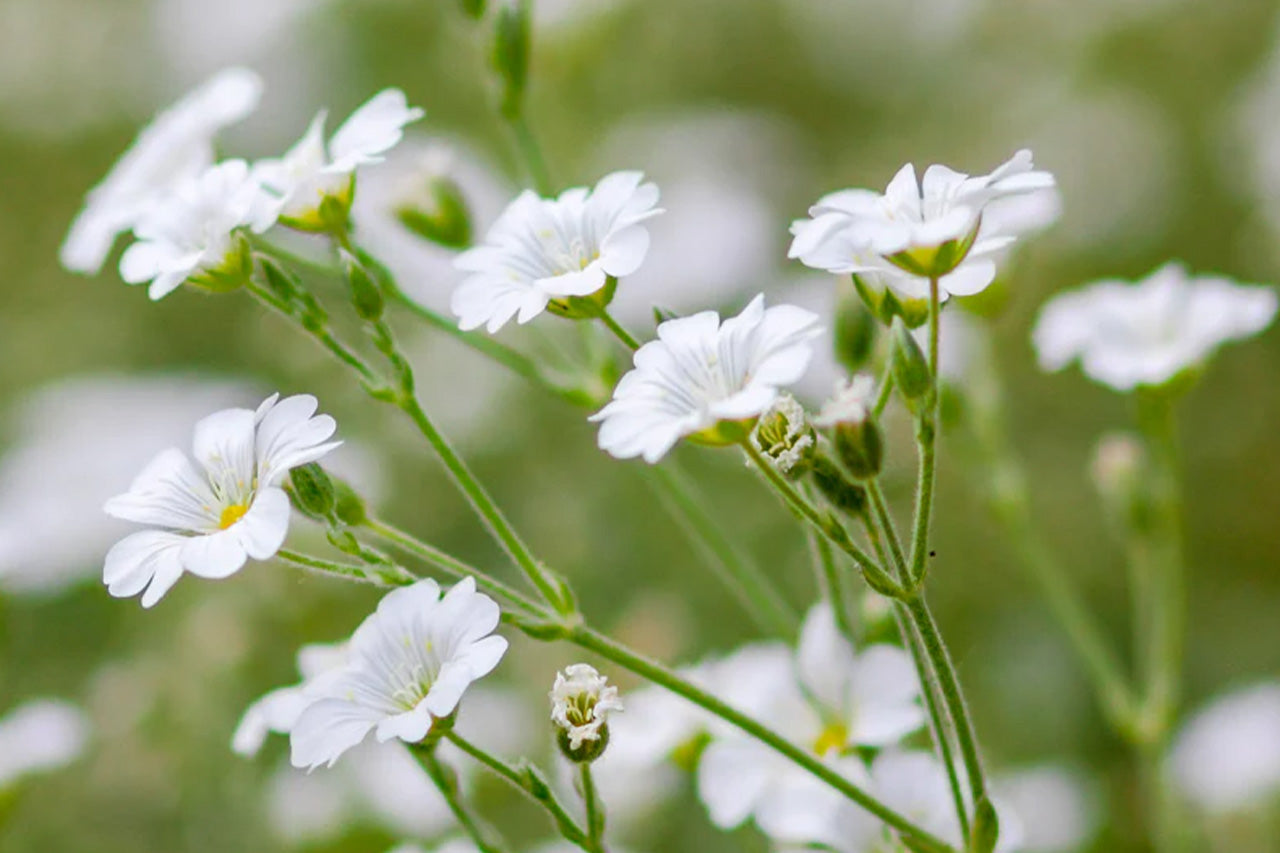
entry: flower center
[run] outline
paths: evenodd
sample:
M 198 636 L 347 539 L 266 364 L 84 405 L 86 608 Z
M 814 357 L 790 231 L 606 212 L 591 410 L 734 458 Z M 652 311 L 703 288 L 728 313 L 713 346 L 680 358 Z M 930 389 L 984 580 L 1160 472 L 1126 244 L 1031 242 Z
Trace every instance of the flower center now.
M 829 753 L 834 751 L 838 752 L 844 748 L 848 739 L 848 727 L 842 723 L 836 722 L 827 725 L 815 739 L 812 745 L 813 751 L 820 756 L 824 756 Z
M 587 692 L 583 692 L 569 698 L 566 703 L 566 718 L 572 726 L 576 727 L 585 725 L 593 721 L 596 702 L 597 697 Z
M 219 521 L 219 529 L 224 531 L 239 521 L 247 513 L 249 508 L 247 504 L 242 504 L 238 503 L 229 505 L 222 510 Z

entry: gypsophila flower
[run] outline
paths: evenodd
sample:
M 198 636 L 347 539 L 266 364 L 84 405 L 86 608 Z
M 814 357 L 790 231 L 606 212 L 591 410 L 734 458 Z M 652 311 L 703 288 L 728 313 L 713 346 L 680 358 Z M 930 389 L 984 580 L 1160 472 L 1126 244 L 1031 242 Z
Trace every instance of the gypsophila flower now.
M 419 119 L 425 114 L 422 109 L 409 106 L 403 92 L 398 89 L 387 89 L 380 92 L 359 108 L 338 128 L 326 143 L 323 133 L 328 111 L 320 111 L 304 135 L 282 158 L 260 160 L 254 166 L 254 175 L 275 198 L 279 219 L 285 225 L 305 231 L 323 231 L 344 227 L 351 204 L 356 170 L 360 167 L 381 162 L 384 154 L 401 142 L 405 126 Z M 327 201 L 337 207 L 337 221 L 324 210 Z
M 260 234 L 274 222 L 274 213 L 244 161 L 230 159 L 176 185 L 170 193 L 154 201 L 133 229 L 138 239 L 121 255 L 120 268 L 121 277 L 129 284 L 149 282 L 148 295 L 156 301 L 186 283 L 217 292 L 241 286 L 251 273 L 251 259 L 241 231 L 246 228 Z
M 103 509 L 112 516 L 154 527 L 125 537 L 107 553 L 103 577 L 112 596 L 127 597 L 143 592 L 142 606 L 152 607 L 186 571 L 204 578 L 221 579 L 237 572 L 249 558 L 265 560 L 277 553 L 287 533 L 291 506 L 280 482 L 291 468 L 319 459 L 342 443 L 328 441 L 337 426 L 329 415 L 315 415 L 317 400 L 308 394 L 281 399 L 273 394 L 255 410 L 239 408 L 226 409 L 204 418 L 195 427 L 193 445 L 194 464 L 176 447 L 161 452 L 131 484 L 129 491 L 108 501 Z
M 928 277 L 951 278 L 938 284 L 942 294 L 968 295 L 985 289 L 994 276 L 995 266 L 988 256 L 1012 243 L 1021 224 L 1016 217 L 1001 216 L 998 229 L 981 229 L 983 215 L 988 206 L 1010 197 L 1054 188 L 1051 174 L 1033 169 L 1031 152 L 1023 149 L 988 175 L 971 177 L 935 163 L 926 170 L 922 182 L 918 182 L 913 164 L 907 164 L 897 173 L 883 194 L 861 189 L 844 190 L 825 196 L 809 210 L 811 218 L 793 224 L 795 238 L 788 254 L 810 266 L 838 273 L 874 274 L 880 282 L 915 300 L 928 296 Z M 892 273 L 893 266 L 909 274 L 906 278 Z
M 658 339 L 645 344 L 634 355 L 634 368 L 618 382 L 612 401 L 590 419 L 601 423 L 598 445 L 617 458 L 641 457 L 655 464 L 681 438 L 687 436 L 710 443 L 727 443 L 747 436 L 750 424 L 776 400 L 780 388 L 800 379 L 812 356 L 811 340 L 821 332 L 816 314 L 790 305 L 766 307 L 760 294 L 738 315 L 722 322 L 713 310 L 664 322 L 657 329 Z
M 468 274 L 452 295 L 452 308 L 464 331 L 484 326 L 493 334 L 513 318 L 523 324 L 549 309 L 567 316 L 578 316 L 570 303 L 571 298 L 594 297 L 599 308 L 611 299 L 612 281 L 637 271 L 649 248 L 649 234 L 642 222 L 662 212 L 657 206 L 660 190 L 652 183 L 644 183 L 641 172 L 625 171 L 608 174 L 590 190 L 582 186 L 564 191 L 556 199 L 544 199 L 527 190 L 514 200 L 488 232 L 482 244 L 456 257 L 455 267 Z
M 581 753 L 595 753 L 591 758 L 597 757 L 607 743 L 608 737 L 606 726 L 609 713 L 624 710 L 616 687 L 607 684 L 607 679 L 589 664 L 580 663 L 567 666 L 563 672 L 558 672 L 549 695 L 552 704 L 551 719 L 561 731 L 560 738 L 567 741 L 567 752 L 576 758 Z M 599 748 L 583 750 L 584 742 Z
M 794 397 L 787 393 L 780 393 L 777 398 L 761 416 L 752 434 L 752 440 L 761 453 L 771 460 L 778 471 L 792 479 L 797 479 L 808 471 L 816 448 L 816 435 L 804 409 Z
M 1280 681 L 1270 681 L 1243 688 L 1219 697 L 1192 715 L 1175 738 L 1169 754 L 1170 779 L 1189 801 L 1212 814 L 1228 814 L 1246 811 L 1280 801 Z
M 198 175 L 214 163 L 213 137 L 224 127 L 239 121 L 257 108 L 263 85 L 258 75 L 244 68 L 229 68 L 217 74 L 153 119 L 103 180 L 88 194 L 85 205 L 74 221 L 60 249 L 60 261 L 68 270 L 91 274 L 99 272 L 118 235 L 133 228 L 155 200 L 167 194 L 174 185 Z
M 423 740 L 436 719 L 450 716 L 470 684 L 488 674 L 502 658 L 508 646 L 506 639 L 491 633 L 499 623 L 500 609 L 492 599 L 476 591 L 474 579 L 467 577 L 453 586 L 443 597 L 436 582 L 429 579 L 389 592 L 356 631 L 350 642 L 351 660 L 330 683 L 324 695 L 308 706 L 291 730 L 292 765 L 310 769 L 323 765 L 332 766 L 342 754 L 374 732 L 379 742 L 397 738 L 411 744 Z
M 72 762 L 83 752 L 89 734 L 89 723 L 82 711 L 69 703 L 57 700 L 42 699 L 27 702 L 0 719 L 0 792 L 26 775 L 60 768 Z
M 1136 283 L 1108 279 L 1054 296 L 1042 308 L 1033 331 L 1033 340 L 1041 369 L 1058 371 L 1077 359 L 1087 376 L 1122 392 L 1141 386 L 1160 386 L 1205 361 L 1222 344 L 1256 335 L 1272 323 L 1280 301 L 1273 287 L 1243 286 L 1221 277 L 1191 276 L 1181 264 L 1170 262 Z

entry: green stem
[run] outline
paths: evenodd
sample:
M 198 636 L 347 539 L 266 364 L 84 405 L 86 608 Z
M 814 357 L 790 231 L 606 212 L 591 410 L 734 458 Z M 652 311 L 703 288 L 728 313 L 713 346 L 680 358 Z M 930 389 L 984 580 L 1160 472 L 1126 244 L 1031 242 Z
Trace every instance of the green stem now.
M 482 853 L 506 853 L 505 841 L 489 839 L 490 833 L 472 813 L 463 801 L 455 771 L 440 762 L 432 747 L 416 746 L 410 750 L 417 758 L 445 800 L 448 806 L 460 825 Z
M 647 480 L 713 571 L 761 628 L 776 636 L 793 639 L 798 625 L 798 618 L 768 578 L 706 509 L 709 503 L 698 491 L 687 475 L 672 461 L 660 465 L 643 467 Z
M 892 360 L 891 358 L 884 371 L 879 384 L 878 395 L 873 407 L 873 414 L 878 419 L 882 414 L 892 396 L 892 392 L 895 384 L 895 379 L 892 367 Z
M 382 377 L 360 356 L 332 335 L 328 328 L 323 326 L 313 326 L 309 328 L 301 324 L 290 306 L 253 280 L 248 280 L 245 285 L 248 292 L 272 310 L 300 327 L 333 356 L 356 372 L 368 386 L 379 386 L 382 382 Z
M 517 148 L 535 190 L 541 197 L 549 197 L 552 193 L 552 183 L 541 148 L 522 111 L 506 119 L 512 131 Z
M 593 853 L 597 848 L 591 847 L 588 836 L 557 799 L 550 787 L 533 766 L 515 767 L 478 747 L 460 736 L 456 731 L 451 729 L 444 735 L 447 739 L 464 752 L 519 790 L 547 811 L 562 836 L 571 843 Z
M 596 788 L 590 769 L 590 762 L 580 762 L 580 787 L 588 831 L 588 850 L 604 852 L 603 836 L 605 825 L 605 813 Z
M 392 580 L 380 575 L 376 576 L 370 573 L 366 566 L 336 562 L 319 558 L 282 548 L 274 555 L 279 559 L 299 567 L 354 581 L 385 587 L 405 584 L 404 580 Z
M 641 343 L 616 320 L 605 307 L 600 307 L 598 311 L 597 316 L 609 331 L 615 335 L 623 344 L 633 351 L 637 350 L 641 347 Z
M 816 757 L 767 727 L 681 677 L 661 664 L 640 655 L 583 624 L 574 628 L 567 639 L 580 647 L 593 652 L 693 702 L 771 748 L 829 785 L 895 830 L 912 837 L 920 848 L 935 853 L 945 853 L 952 849 L 943 841 L 915 824 L 833 770 Z
M 900 584 L 906 589 L 912 589 L 912 580 L 896 528 L 888 509 L 878 478 L 872 478 L 864 483 L 874 513 L 889 545 L 889 550 L 898 574 Z
M 917 418 L 917 441 L 919 449 L 919 460 L 914 529 L 911 554 L 911 584 L 916 587 L 922 583 L 927 565 L 928 537 L 931 520 L 935 480 L 938 388 L 940 297 L 938 279 L 930 278 L 929 343 L 928 361 L 931 385 L 928 398 Z
M 830 544 L 827 539 L 811 528 L 807 536 L 816 577 L 823 597 L 830 602 L 838 630 L 852 646 L 857 646 L 857 636 L 851 615 L 847 592 Z

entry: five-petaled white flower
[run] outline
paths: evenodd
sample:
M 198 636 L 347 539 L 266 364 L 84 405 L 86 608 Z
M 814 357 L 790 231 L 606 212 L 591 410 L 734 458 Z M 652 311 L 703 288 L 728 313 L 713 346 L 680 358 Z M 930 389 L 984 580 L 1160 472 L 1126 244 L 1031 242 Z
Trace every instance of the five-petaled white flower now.
M 325 687 L 324 696 L 311 703 L 291 728 L 291 760 L 294 766 L 311 769 L 323 765 L 332 766 L 343 753 L 363 741 L 372 730 L 379 742 L 397 738 L 412 744 L 424 739 L 435 719 L 450 716 L 470 684 L 490 672 L 499 662 L 509 645 L 503 637 L 491 634 L 499 622 L 500 608 L 490 597 L 476 591 L 474 579 L 467 577 L 452 587 L 443 597 L 435 581 L 427 579 L 389 593 L 357 629 L 350 642 L 350 660 Z
M 883 193 L 859 189 L 842 190 L 823 197 L 809 211 L 811 218 L 792 224 L 794 240 L 788 254 L 812 267 L 838 273 L 852 273 L 867 280 L 874 289 L 886 286 L 908 300 L 925 299 L 929 294 L 929 277 L 939 277 L 940 296 L 974 294 L 984 289 L 995 276 L 995 264 L 990 255 L 1009 245 L 1025 224 L 1008 209 L 984 225 L 984 214 L 1004 200 L 1030 192 L 1052 190 L 1055 181 L 1050 173 L 1033 169 L 1031 152 L 1023 149 L 988 175 L 971 177 L 937 164 L 930 166 L 919 183 L 912 163 L 903 166 Z
M 214 291 L 238 288 L 251 273 L 251 260 L 240 230 L 248 228 L 259 234 L 274 222 L 274 214 L 244 160 L 229 160 L 210 167 L 200 174 L 177 183 L 168 194 L 154 202 L 133 229 L 138 239 L 121 255 L 120 274 L 130 284 L 149 282 L 148 294 L 153 301 L 164 297 L 186 282 Z
M 611 293 L 605 288 L 609 281 L 631 274 L 639 268 L 649 248 L 649 234 L 642 222 L 662 212 L 656 205 L 660 196 L 656 184 L 643 182 L 641 172 L 623 171 L 604 176 L 591 191 L 584 187 L 570 188 L 554 199 L 544 199 L 529 190 L 516 197 L 490 229 L 482 244 L 456 257 L 454 267 L 469 274 L 453 293 L 452 309 L 464 331 L 484 326 L 492 334 L 513 318 L 524 324 L 549 308 L 565 313 L 571 311 L 566 298 L 599 295 L 606 304 Z
M 607 684 L 607 679 L 593 667 L 584 663 L 569 665 L 563 672 L 558 672 L 549 695 L 552 703 L 551 719 L 567 735 L 570 750 L 578 750 L 585 741 L 598 741 L 610 713 L 623 710 L 623 705 L 616 687 Z
M 721 323 L 718 313 L 711 311 L 663 322 L 657 329 L 658 339 L 642 346 L 634 355 L 634 368 L 619 381 L 611 402 L 590 418 L 601 423 L 598 445 L 617 458 L 641 457 L 654 464 L 682 437 L 689 436 L 710 443 L 726 443 L 746 436 L 751 422 L 774 402 L 781 387 L 794 383 L 804 374 L 812 356 L 811 340 L 821 332 L 817 315 L 794 306 L 780 305 L 765 309 L 763 295 L 758 295 L 740 314 Z M 735 431 L 721 428 L 734 422 L 743 428 Z
M 301 230 L 320 231 L 340 226 L 344 223 L 326 221 L 321 207 L 326 199 L 334 199 L 344 219 L 349 210 L 354 189 L 354 174 L 359 167 L 382 162 L 385 153 L 401 142 L 405 126 L 419 119 L 425 114 L 422 109 L 409 106 L 403 91 L 394 88 L 381 91 L 350 115 L 326 143 L 324 132 L 327 110 L 317 114 L 303 137 L 281 158 L 261 160 L 254 165 L 254 176 L 275 196 L 280 222 Z
M 246 117 L 258 106 L 263 84 L 256 74 L 244 68 L 229 68 L 217 74 L 153 119 L 103 180 L 88 195 L 60 249 L 60 262 L 71 271 L 93 274 L 101 269 L 118 235 L 133 228 L 154 201 L 167 193 L 174 184 L 197 175 L 214 163 L 213 138 L 219 130 Z
M 177 447 L 163 451 L 138 475 L 127 492 L 109 500 L 104 508 L 109 515 L 155 528 L 131 534 L 111 548 L 105 559 L 104 580 L 112 596 L 128 597 L 143 591 L 142 606 L 151 608 L 186 571 L 204 578 L 222 579 L 238 571 L 248 559 L 265 560 L 274 555 L 283 544 L 289 524 L 290 502 L 280 483 L 290 469 L 319 459 L 342 443 L 328 441 L 337 425 L 328 415 L 315 415 L 317 399 L 305 394 L 282 399 L 273 394 L 255 410 L 240 408 L 226 409 L 202 419 L 194 429 L 193 450 L 198 467 Z
M 1136 284 L 1110 279 L 1054 296 L 1043 306 L 1032 334 L 1041 368 L 1056 372 L 1078 358 L 1086 375 L 1119 391 L 1165 384 L 1185 370 L 1203 362 L 1221 344 L 1255 335 L 1273 322 L 1280 301 L 1273 287 L 1241 286 L 1221 277 L 1191 276 L 1181 264 L 1170 262 Z

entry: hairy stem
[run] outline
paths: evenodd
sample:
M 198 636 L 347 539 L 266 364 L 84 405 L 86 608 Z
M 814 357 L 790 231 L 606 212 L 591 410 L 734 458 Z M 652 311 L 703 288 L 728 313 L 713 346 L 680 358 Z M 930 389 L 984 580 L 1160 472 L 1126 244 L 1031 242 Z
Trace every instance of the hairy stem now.
M 464 801 L 453 769 L 442 763 L 435 754 L 433 747 L 418 746 L 411 750 L 425 770 L 445 800 L 449 808 L 462 828 L 482 853 L 507 853 L 507 845 L 500 839 L 491 837 L 493 831 L 484 826 L 478 817 L 474 815 Z

